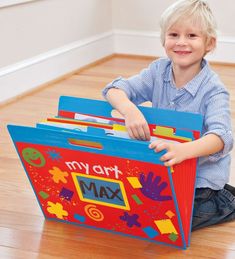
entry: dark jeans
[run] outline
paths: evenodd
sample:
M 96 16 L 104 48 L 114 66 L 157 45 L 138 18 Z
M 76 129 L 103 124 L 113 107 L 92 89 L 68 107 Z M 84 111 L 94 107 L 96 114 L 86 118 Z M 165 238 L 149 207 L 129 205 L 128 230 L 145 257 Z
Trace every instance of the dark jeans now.
M 235 196 L 231 192 L 226 189 L 216 191 L 209 188 L 197 188 L 196 190 L 194 204 L 194 208 L 192 226 L 192 230 L 194 230 L 211 225 L 220 223 L 230 221 L 235 219 Z

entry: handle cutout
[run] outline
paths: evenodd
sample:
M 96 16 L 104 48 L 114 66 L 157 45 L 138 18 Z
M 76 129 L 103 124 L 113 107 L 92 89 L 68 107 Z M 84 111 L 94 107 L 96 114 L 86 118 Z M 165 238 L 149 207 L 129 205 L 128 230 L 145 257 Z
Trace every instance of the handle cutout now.
M 97 142 L 90 141 L 86 140 L 83 140 L 70 138 L 68 140 L 69 144 L 76 146 L 80 146 L 90 148 L 101 150 L 103 149 L 103 145 L 101 143 Z

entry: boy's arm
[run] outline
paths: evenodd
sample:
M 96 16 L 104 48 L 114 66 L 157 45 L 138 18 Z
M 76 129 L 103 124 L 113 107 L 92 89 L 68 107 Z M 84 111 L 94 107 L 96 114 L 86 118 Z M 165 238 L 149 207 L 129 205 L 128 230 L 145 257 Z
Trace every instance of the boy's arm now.
M 127 129 L 128 133 L 131 138 L 142 140 L 150 140 L 150 133 L 148 125 L 143 115 L 136 106 L 136 105 L 129 100 L 125 92 L 122 90 L 114 88 L 110 88 L 107 93 L 106 98 L 114 108 L 118 110 L 125 119 L 125 125 Z
M 224 143 L 220 137 L 214 134 L 208 134 L 197 140 L 191 142 L 183 143 L 178 143 L 178 144 L 167 142 L 162 140 L 158 140 L 153 142 L 149 145 L 150 148 L 155 150 L 157 152 L 161 151 L 165 149 L 167 152 L 161 157 L 161 161 L 164 161 L 164 165 L 167 166 L 172 166 L 181 162 L 187 159 L 205 156 L 210 156 L 208 155 L 214 154 L 220 151 L 224 148 Z

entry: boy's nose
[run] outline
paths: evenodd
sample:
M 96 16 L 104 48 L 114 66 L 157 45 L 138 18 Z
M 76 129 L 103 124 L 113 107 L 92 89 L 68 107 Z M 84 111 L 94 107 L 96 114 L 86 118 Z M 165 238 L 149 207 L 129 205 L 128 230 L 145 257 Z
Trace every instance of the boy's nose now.
M 178 41 L 177 39 L 176 45 L 180 46 L 185 45 L 187 44 L 186 39 L 184 37 L 180 37 L 179 39 L 178 37 Z

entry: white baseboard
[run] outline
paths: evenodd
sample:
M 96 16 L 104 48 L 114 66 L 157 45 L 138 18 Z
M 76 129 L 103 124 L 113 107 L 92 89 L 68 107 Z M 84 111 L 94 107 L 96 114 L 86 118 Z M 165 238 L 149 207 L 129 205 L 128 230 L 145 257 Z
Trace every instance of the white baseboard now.
M 158 32 L 128 31 L 130 30 L 114 30 L 114 42 L 115 46 L 114 48 L 116 53 L 130 54 L 139 55 L 146 55 L 162 57 L 166 55 L 160 41 L 160 33 Z M 235 37 L 218 37 L 218 41 L 217 46 L 213 53 L 208 54 L 206 58 L 210 61 L 222 62 L 227 63 L 231 63 L 235 64 L 235 55 L 233 55 L 235 48 Z
M 7 67 L 0 69 L 0 82 L 1 88 L 0 103 L 6 101 L 31 90 L 34 88 L 44 84 L 62 76 L 82 67 L 95 61 L 110 55 L 114 53 L 113 45 L 113 32 L 112 31 L 76 42 L 70 44 L 43 54 Z
M 76 42 L 70 44 L 35 57 L 0 69 L 0 82 L 1 88 L 0 103 L 3 103 L 19 95 L 21 95 L 35 88 L 80 68 L 95 61 L 115 53 L 129 54 L 151 56 L 165 56 L 164 50 L 160 42 L 160 34 L 155 32 L 128 31 L 126 30 L 114 30 L 83 40 Z M 222 37 L 218 39 L 218 44 L 215 51 L 207 56 L 208 60 L 235 64 L 235 57 L 233 54 L 235 47 L 235 38 Z
M 7 7 L 14 5 L 24 4 L 25 3 L 34 1 L 36 0 L 1 0 L 0 7 L 0 8 Z
M 161 57 L 159 56 L 164 56 L 164 50 L 160 42 L 160 34 L 156 32 L 146 32 L 136 31 L 118 30 L 114 30 L 114 47 L 115 53 L 131 54 L 136 55 L 156 56 Z

